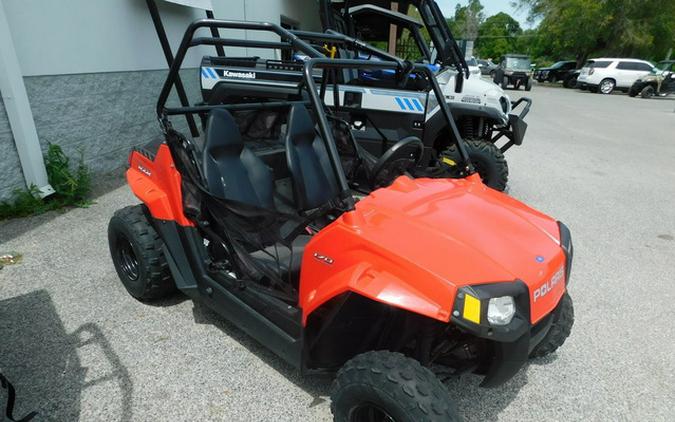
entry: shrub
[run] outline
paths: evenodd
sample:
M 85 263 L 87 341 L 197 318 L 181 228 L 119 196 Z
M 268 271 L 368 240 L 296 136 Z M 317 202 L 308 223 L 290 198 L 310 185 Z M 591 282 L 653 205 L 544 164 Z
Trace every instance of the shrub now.
M 18 189 L 14 191 L 10 200 L 0 202 L 0 220 L 17 217 L 40 214 L 49 211 L 69 206 L 86 207 L 91 203 L 88 199 L 91 187 L 91 178 L 89 170 L 84 163 L 82 151 L 78 162 L 74 169 L 71 168 L 70 160 L 63 152 L 60 146 L 50 143 L 45 158 L 45 165 L 50 185 L 54 188 L 55 193 L 44 199 L 40 198 L 37 187 L 32 186 L 27 189 Z

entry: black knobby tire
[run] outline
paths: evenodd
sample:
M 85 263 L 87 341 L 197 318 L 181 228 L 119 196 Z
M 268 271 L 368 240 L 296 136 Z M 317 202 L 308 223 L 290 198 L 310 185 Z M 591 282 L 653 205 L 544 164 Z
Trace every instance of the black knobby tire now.
M 486 185 L 498 191 L 504 191 L 507 184 L 509 171 L 507 162 L 503 154 L 497 146 L 490 142 L 480 139 L 465 139 L 465 145 L 472 163 Z M 441 155 L 447 156 L 457 163 L 461 161 L 460 155 L 456 145 L 452 145 L 442 151 Z
M 525 87 L 525 91 L 531 91 L 533 82 L 531 78 L 529 78 L 526 80 Z
M 655 95 L 655 90 L 653 86 L 651 85 L 647 85 L 641 90 L 640 94 L 641 98 L 645 99 L 650 98 Z
M 638 93 L 639 93 L 637 89 L 635 89 L 632 85 L 628 92 L 629 97 L 636 97 Z
M 505 76 L 502 78 L 501 87 L 501 88 L 505 90 L 508 88 L 509 82 L 509 78 Z M 517 90 L 517 85 L 516 88 Z
M 115 212 L 109 223 L 108 230 L 108 237 L 111 256 L 118 275 L 124 286 L 131 296 L 142 301 L 162 298 L 174 292 L 175 288 L 166 259 L 162 251 L 163 242 L 152 225 L 148 221 L 142 205 L 126 207 Z
M 573 88 L 576 86 L 577 78 L 575 77 L 570 77 L 566 79 L 565 80 L 563 84 L 564 88 L 569 88 L 567 89 Z
M 531 358 L 543 357 L 552 353 L 562 346 L 570 334 L 574 323 L 574 316 L 573 301 L 567 292 L 561 297 L 560 307 L 554 315 L 554 319 L 549 331 L 539 344 L 534 348 L 530 354 Z
M 371 420 L 392 420 L 398 422 L 452 422 L 461 420 L 447 390 L 433 372 L 416 361 L 401 354 L 385 351 L 372 351 L 358 355 L 347 362 L 339 371 L 333 385 L 331 396 L 331 409 L 335 422 L 357 422 Z

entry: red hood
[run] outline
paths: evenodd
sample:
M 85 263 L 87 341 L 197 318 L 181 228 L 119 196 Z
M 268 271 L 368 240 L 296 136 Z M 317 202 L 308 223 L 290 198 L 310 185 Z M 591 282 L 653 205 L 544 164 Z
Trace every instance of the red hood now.
M 522 280 L 529 287 L 531 300 L 531 319 L 534 323 L 553 309 L 564 290 L 562 282 L 553 294 L 534 302 L 532 292 L 551 279 L 564 264 L 565 256 L 559 244 L 559 229 L 556 221 L 504 194 L 486 187 L 476 175 L 465 179 L 411 179 L 402 177 L 389 187 L 377 190 L 359 202 L 354 212 L 346 213 L 308 245 L 307 253 L 330 254 L 336 261 L 335 270 L 341 269 L 340 263 L 360 259 L 377 277 L 370 276 L 368 285 L 352 276 L 351 287 L 369 292 L 372 298 L 413 309 L 423 302 L 431 305 L 418 312 L 441 319 L 448 317 L 457 288 L 467 285 Z M 340 243 L 340 247 L 325 244 L 322 238 Z M 351 236 L 340 237 L 334 230 L 351 232 Z M 306 252 L 303 266 L 310 263 Z
M 463 285 L 520 279 L 530 286 L 541 282 L 542 266 L 537 257 L 542 256 L 545 264 L 565 258 L 559 244 L 559 230 L 555 220 L 515 200 L 509 196 L 488 188 L 481 183 L 463 179 L 416 179 L 399 178 L 390 188 L 378 190 L 357 204 L 356 210 L 363 218 L 368 229 L 361 232 L 370 240 L 388 249 L 391 253 L 415 262 L 437 276 L 459 286 Z

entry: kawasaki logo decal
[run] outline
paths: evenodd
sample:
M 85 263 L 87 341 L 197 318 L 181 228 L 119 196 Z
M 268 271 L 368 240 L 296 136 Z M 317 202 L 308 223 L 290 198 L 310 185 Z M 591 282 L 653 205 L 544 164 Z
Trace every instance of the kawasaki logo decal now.
M 250 79 L 255 79 L 256 77 L 256 73 L 254 72 L 237 72 L 227 71 L 228 70 L 224 71 L 224 76 L 227 77 L 235 78 Z
M 241 72 L 224 70 L 222 75 L 229 78 L 248 79 L 256 79 L 256 72 Z M 219 76 L 214 68 L 206 67 L 201 69 L 202 78 L 210 79 L 220 79 Z

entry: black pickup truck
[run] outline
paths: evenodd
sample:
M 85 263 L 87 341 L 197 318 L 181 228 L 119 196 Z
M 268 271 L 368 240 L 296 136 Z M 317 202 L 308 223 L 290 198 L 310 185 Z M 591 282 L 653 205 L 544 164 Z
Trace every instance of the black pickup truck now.
M 576 69 L 576 61 L 559 61 L 549 67 L 541 68 L 535 71 L 534 78 L 539 82 L 545 82 L 545 81 L 553 83 L 561 81 L 566 85 Z

